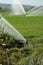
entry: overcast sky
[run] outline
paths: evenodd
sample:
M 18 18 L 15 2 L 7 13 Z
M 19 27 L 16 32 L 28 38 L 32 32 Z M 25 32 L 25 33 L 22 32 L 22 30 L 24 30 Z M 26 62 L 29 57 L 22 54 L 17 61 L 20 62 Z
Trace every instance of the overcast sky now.
M 43 0 L 19 0 L 22 4 L 26 4 L 33 5 L 43 5 Z M 11 2 L 20 3 L 18 1 L 14 0 L 0 0 L 0 3 L 13 3 Z

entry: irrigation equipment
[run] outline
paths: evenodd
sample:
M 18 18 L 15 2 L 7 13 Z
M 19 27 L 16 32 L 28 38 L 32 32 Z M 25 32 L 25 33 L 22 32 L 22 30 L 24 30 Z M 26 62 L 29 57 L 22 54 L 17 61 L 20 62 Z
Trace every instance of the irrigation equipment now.
M 17 42 L 22 43 L 26 43 L 26 39 L 14 28 L 10 23 L 9 24 L 7 20 L 0 16 L 0 30 L 4 32 L 4 33 L 9 35 L 13 37 L 16 41 Z
M 29 11 L 28 11 L 26 16 L 41 16 L 39 15 L 43 16 L 43 6 L 38 6 L 33 8 Z
M 19 1 L 20 0 L 13 0 L 11 6 L 11 14 L 14 15 L 22 15 L 26 13 L 22 5 Z

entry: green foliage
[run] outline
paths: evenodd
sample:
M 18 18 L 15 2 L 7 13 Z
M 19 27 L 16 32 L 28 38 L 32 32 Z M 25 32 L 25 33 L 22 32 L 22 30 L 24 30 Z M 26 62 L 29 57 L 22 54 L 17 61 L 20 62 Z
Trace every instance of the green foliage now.
M 22 60 L 18 60 L 20 61 L 16 64 L 19 65 L 43 65 L 43 60 L 42 62 L 43 58 L 43 47 L 39 46 L 39 47 L 34 48 L 34 52 L 28 56 L 23 58 L 20 59 Z
M 18 53 L 19 51 L 19 49 L 18 48 L 14 48 L 13 52 L 14 50 L 14 53 Z
M 7 44 L 13 44 L 15 41 L 12 37 L 7 34 L 3 34 L 5 33 L 1 34 L 0 35 L 0 44 L 4 43 Z
M 13 52 L 10 56 L 10 61 L 14 63 L 17 63 L 21 58 L 21 54 L 19 53 L 17 53 Z
M 21 54 L 25 57 L 29 56 L 30 55 L 34 52 L 33 47 L 27 46 L 24 47 L 19 50 L 21 50 Z
M 28 57 L 25 57 L 21 59 L 17 64 L 18 65 L 26 65 L 26 63 L 28 59 Z

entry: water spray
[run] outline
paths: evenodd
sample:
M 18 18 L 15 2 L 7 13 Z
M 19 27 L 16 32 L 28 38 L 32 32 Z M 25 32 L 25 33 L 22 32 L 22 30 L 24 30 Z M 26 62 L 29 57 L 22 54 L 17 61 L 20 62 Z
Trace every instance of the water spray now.
M 43 6 L 38 6 L 33 8 L 29 11 L 28 11 L 26 16 L 41 16 L 39 15 L 43 16 Z
M 26 43 L 26 39 L 14 28 L 10 23 L 9 24 L 7 20 L 0 16 L 0 28 L 4 33 L 9 35 L 13 37 L 15 39 L 16 43 L 23 43 L 21 44 Z
M 11 14 L 14 15 L 21 15 L 26 14 L 26 13 L 22 5 L 19 1 L 20 0 L 13 0 L 11 6 Z

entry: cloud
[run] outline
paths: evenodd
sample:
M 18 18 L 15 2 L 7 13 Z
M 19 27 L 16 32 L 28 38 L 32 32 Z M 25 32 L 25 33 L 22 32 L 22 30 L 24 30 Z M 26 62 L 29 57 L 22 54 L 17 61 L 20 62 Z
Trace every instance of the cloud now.
M 43 5 L 43 0 L 20 0 L 21 2 L 22 3 L 32 5 Z
M 11 3 L 12 0 L 0 0 L 0 3 Z
M 34 5 L 43 5 L 43 0 L 19 0 L 22 4 Z M 8 4 L 15 3 L 19 3 L 18 0 L 4 0 L 0 0 L 0 3 L 10 3 Z

